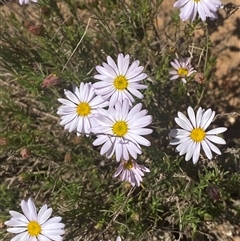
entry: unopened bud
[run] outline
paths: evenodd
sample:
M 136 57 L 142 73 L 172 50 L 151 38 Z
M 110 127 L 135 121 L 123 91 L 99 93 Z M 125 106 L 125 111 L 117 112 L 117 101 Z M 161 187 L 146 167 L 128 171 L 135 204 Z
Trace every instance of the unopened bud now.
M 50 86 L 57 85 L 60 81 L 59 77 L 55 74 L 50 74 L 50 75 L 46 77 L 42 83 L 42 87 L 46 87 L 45 88 Z
M 30 150 L 26 148 L 22 149 L 20 153 L 21 153 L 22 158 L 25 159 L 29 158 L 30 154 Z
M 196 73 L 195 77 L 194 78 L 195 81 L 201 84 L 204 83 L 205 83 L 205 75 L 202 73 Z
M 27 30 L 31 33 L 36 36 L 43 36 L 44 34 L 45 29 L 44 29 L 43 25 L 29 25 L 31 26 L 27 27 Z
M 0 140 L 0 146 L 2 146 L 6 145 L 7 141 L 6 142 L 6 138 L 1 137 Z
M 216 201 L 220 200 L 221 198 L 220 189 L 217 185 L 211 184 L 207 187 L 206 191 L 208 195 L 209 196 Z

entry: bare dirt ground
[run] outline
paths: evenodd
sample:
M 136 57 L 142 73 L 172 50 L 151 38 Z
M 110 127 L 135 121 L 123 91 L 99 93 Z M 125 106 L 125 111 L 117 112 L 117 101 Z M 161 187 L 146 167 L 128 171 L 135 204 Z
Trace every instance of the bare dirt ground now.
M 220 10 L 219 25 L 212 27 L 218 29 L 211 34 L 211 39 L 213 42 L 213 52 L 217 57 L 216 71 L 215 73 L 216 79 L 216 83 L 212 83 L 210 86 L 213 90 L 216 98 L 222 107 L 226 112 L 231 112 L 235 111 L 239 113 L 240 111 L 240 46 L 240 10 L 238 10 L 226 19 L 224 20 L 226 13 L 222 10 Z M 238 0 L 233 0 L 232 3 L 239 5 L 240 1 Z M 232 121 L 236 121 L 237 116 L 235 116 Z M 220 91 L 214 91 L 217 87 Z M 228 1 L 221 1 L 224 3 L 228 3 Z M 239 139 L 240 137 L 240 130 L 239 132 Z

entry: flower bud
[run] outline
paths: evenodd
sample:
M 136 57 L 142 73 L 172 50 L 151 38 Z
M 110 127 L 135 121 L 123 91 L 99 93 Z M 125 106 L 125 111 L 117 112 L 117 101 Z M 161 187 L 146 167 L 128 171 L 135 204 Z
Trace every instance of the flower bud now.
M 21 153 L 22 158 L 25 159 L 29 158 L 30 154 L 31 154 L 29 149 L 25 148 L 23 149 L 22 149 L 20 153 Z
M 45 88 L 50 86 L 57 85 L 60 81 L 59 77 L 55 74 L 53 73 L 46 77 L 42 83 L 42 87 L 46 87 Z

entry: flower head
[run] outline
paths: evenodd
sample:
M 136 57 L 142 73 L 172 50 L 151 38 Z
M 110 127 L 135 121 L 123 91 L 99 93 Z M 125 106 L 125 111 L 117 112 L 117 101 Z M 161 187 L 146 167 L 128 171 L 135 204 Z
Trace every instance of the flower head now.
M 180 8 L 180 18 L 184 21 L 188 20 L 189 19 L 190 21 L 194 21 L 198 13 L 202 21 L 206 21 L 206 18 L 209 17 L 212 19 L 216 19 L 217 18 L 217 14 L 216 13 L 218 8 L 221 7 L 221 1 L 219 0 L 177 0 L 179 1 L 175 2 L 174 7 L 179 8 Z
M 19 0 L 19 4 L 21 5 L 26 4 L 28 4 L 32 1 L 33 2 L 37 2 L 37 0 L 23 0 Z
M 219 144 L 227 144 L 224 140 L 216 135 L 224 132 L 228 129 L 224 127 L 216 128 L 206 132 L 206 130 L 212 121 L 216 113 L 210 109 L 204 110 L 200 107 L 195 115 L 194 111 L 192 107 L 188 107 L 187 111 L 188 113 L 189 119 L 182 113 L 178 111 L 178 117 L 175 118 L 175 122 L 183 129 L 172 129 L 169 135 L 175 139 L 171 140 L 170 145 L 178 145 L 176 149 L 180 155 L 186 154 L 185 158 L 186 162 L 192 158 L 194 164 L 198 162 L 201 147 L 202 147 L 208 159 L 212 159 L 212 151 L 220 155 L 222 154 L 219 149 L 212 142 Z
M 69 100 L 61 98 L 57 100 L 63 104 L 58 109 L 57 114 L 61 116 L 61 120 L 60 125 L 64 125 L 64 128 L 69 130 L 71 132 L 77 129 L 77 135 L 86 134 L 87 136 L 90 132 L 91 122 L 91 116 L 98 111 L 95 110 L 99 107 L 106 107 L 108 104 L 108 102 L 103 100 L 100 96 L 96 96 L 93 88 L 92 87 L 91 83 L 81 83 L 79 88 L 73 85 L 73 92 L 64 89 L 65 95 Z
M 186 77 L 188 77 L 195 72 L 196 72 L 193 67 L 192 67 L 190 63 L 191 59 L 192 58 L 186 58 L 188 59 L 183 59 L 177 60 L 179 59 L 174 59 L 174 62 L 170 62 L 170 63 L 175 70 L 172 70 L 168 73 L 173 76 L 169 79 L 172 80 L 174 80 L 178 78 L 181 78 L 182 82 L 184 83 L 188 82 L 186 81 Z
M 115 152 L 116 154 L 116 160 L 120 162 L 120 159 L 129 160 L 129 154 L 135 159 L 137 158 L 137 154 L 142 154 L 140 144 L 146 146 L 150 146 L 150 142 L 145 138 L 141 135 L 147 135 L 153 132 L 149 129 L 144 127 L 148 125 L 152 122 L 152 116 L 146 115 L 148 110 L 141 110 L 143 104 L 139 103 L 132 108 L 129 103 L 126 99 L 122 102 L 124 103 L 117 102 L 115 107 L 111 107 L 107 110 L 101 109 L 98 110 L 98 114 L 95 115 L 94 122 L 94 127 L 91 128 L 91 130 L 94 134 L 98 135 L 96 140 L 92 143 L 95 147 L 104 143 L 101 149 L 100 154 L 102 155 L 106 153 L 106 155 L 108 158 L 112 157 Z
M 120 180 L 129 182 L 132 186 L 140 186 L 140 184 L 142 181 L 142 177 L 144 176 L 144 172 L 150 172 L 150 170 L 144 166 L 142 165 L 137 164 L 134 160 L 130 160 L 126 161 L 122 160 L 117 170 L 114 174 L 114 177 L 116 177 L 120 175 Z
M 109 100 L 109 107 L 114 106 L 117 101 L 121 102 L 126 99 L 131 103 L 135 101 L 131 94 L 132 94 L 140 99 L 144 97 L 138 89 L 146 89 L 148 86 L 140 84 L 140 81 L 146 78 L 148 76 L 144 73 L 142 73 L 143 69 L 143 66 L 139 66 L 139 60 L 134 61 L 129 67 L 130 61 L 130 56 L 128 55 L 124 56 L 121 52 L 118 56 L 117 65 L 114 61 L 109 55 L 107 58 L 107 63 L 103 63 L 103 67 L 101 66 L 96 66 L 96 70 L 100 73 L 94 76 L 95 79 L 102 80 L 93 84 L 93 86 L 97 95 L 101 95 L 105 100 Z
M 14 211 L 10 211 L 11 216 L 12 216 L 10 220 L 5 222 L 5 224 L 13 227 L 6 230 L 9 232 L 19 234 L 10 240 L 13 241 L 54 241 L 60 241 L 64 239 L 61 237 L 65 232 L 63 229 L 65 225 L 59 221 L 63 218 L 59 217 L 54 217 L 49 219 L 52 213 L 52 208 L 47 208 L 46 204 L 42 206 L 42 207 L 37 214 L 36 208 L 34 202 L 30 199 L 27 201 L 22 200 L 21 207 L 24 214 Z

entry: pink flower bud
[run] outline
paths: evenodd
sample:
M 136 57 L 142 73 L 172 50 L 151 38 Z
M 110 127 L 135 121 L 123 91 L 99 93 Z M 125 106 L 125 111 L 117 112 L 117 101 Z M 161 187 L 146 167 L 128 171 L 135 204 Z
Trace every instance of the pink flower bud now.
M 45 88 L 50 86 L 57 85 L 60 81 L 59 77 L 55 74 L 50 74 L 50 75 L 46 77 L 42 83 L 42 87 L 46 87 Z
M 22 149 L 20 153 L 21 153 L 22 158 L 25 159 L 29 158 L 30 154 L 30 150 L 26 148 Z

